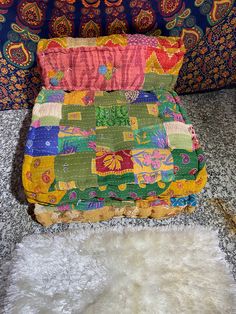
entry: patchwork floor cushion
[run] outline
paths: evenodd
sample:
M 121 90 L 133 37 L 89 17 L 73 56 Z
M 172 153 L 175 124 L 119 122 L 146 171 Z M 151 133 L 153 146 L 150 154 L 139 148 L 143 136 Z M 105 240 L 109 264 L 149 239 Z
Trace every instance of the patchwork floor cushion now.
M 109 219 L 116 216 L 163 218 L 184 211 L 192 211 L 196 203 L 195 194 L 201 191 L 207 180 L 204 155 L 192 125 L 180 103 L 180 99 L 173 89 L 182 63 L 185 50 L 182 42 L 179 38 L 149 37 L 142 35 L 114 35 L 89 39 L 74 39 L 70 38 L 41 40 L 38 46 L 38 57 L 41 68 L 44 85 L 38 96 L 33 110 L 32 123 L 28 133 L 23 168 L 23 182 L 28 201 L 35 204 L 35 215 L 39 222 L 47 226 L 53 223 L 79 221 L 97 221 Z

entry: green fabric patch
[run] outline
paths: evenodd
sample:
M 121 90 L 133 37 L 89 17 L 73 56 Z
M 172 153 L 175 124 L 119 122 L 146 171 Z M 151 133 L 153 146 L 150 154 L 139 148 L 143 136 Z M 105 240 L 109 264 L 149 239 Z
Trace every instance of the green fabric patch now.
M 86 137 L 78 136 L 73 136 L 59 137 L 58 140 L 58 148 L 59 154 L 68 154 L 78 152 L 89 151 L 93 151 L 93 144 L 95 145 L 96 136 L 94 135 Z
M 138 103 L 140 104 L 130 104 L 129 107 L 129 117 L 132 118 L 136 118 L 137 122 L 137 128 L 139 128 L 139 129 L 147 126 L 151 126 L 160 123 L 162 123 L 161 119 L 156 115 L 156 116 L 150 113 L 152 111 L 148 111 L 148 109 L 147 105 L 143 103 Z M 158 105 L 156 104 L 147 104 L 157 109 L 156 110 L 158 114 Z
M 190 135 L 175 133 L 177 134 L 172 134 L 168 135 L 169 142 L 170 144 L 170 148 L 173 149 L 183 149 L 191 151 L 192 149 L 192 144 L 193 146 L 192 140 Z
M 167 137 L 166 132 L 163 126 L 163 124 L 157 124 L 157 125 L 145 127 L 141 129 L 135 130 L 133 132 L 135 141 L 134 148 L 138 149 L 147 148 L 168 148 L 167 141 Z
M 132 148 L 134 144 L 133 135 L 132 131 L 130 127 L 118 127 L 114 126 L 114 127 L 97 128 L 96 131 L 96 143 L 98 148 L 104 147 L 104 148 L 114 152 L 116 151 L 123 150 L 132 149 Z
M 35 100 L 35 104 L 39 103 L 40 104 L 48 103 L 53 102 L 63 103 L 64 99 L 64 94 L 65 94 L 64 90 L 50 90 L 43 88 L 42 88 L 39 93 L 36 99 Z
M 179 103 L 179 96 L 173 91 L 170 92 L 166 90 L 162 89 L 159 89 L 155 91 L 155 93 L 158 98 L 159 106 L 158 105 L 159 112 L 159 116 L 162 120 L 162 122 L 181 121 L 185 122 L 187 124 L 191 124 L 191 120 L 188 117 L 186 113 L 185 109 L 182 108 Z
M 174 164 L 175 180 L 179 180 L 183 179 L 190 180 L 195 180 L 197 174 L 199 170 L 198 169 L 198 161 L 197 156 L 195 151 L 191 152 L 188 151 L 183 149 L 175 149 L 172 151 L 173 161 L 174 159 Z
M 164 88 L 167 90 L 173 90 L 177 80 L 177 75 L 170 74 L 166 74 L 162 75 L 154 73 L 145 73 L 145 80 L 143 88 L 143 90 L 154 90 L 158 88 Z
M 164 183 L 160 181 L 158 185 L 157 183 L 152 184 L 148 184 L 142 188 L 135 184 L 127 184 L 125 190 L 120 190 L 117 185 L 108 185 L 105 190 L 101 190 L 97 187 L 89 188 L 84 189 L 86 190 L 74 189 L 68 190 L 58 205 L 62 205 L 70 203 L 71 204 L 76 204 L 80 200 L 89 200 L 94 201 L 100 198 L 104 198 L 109 200 L 109 198 L 116 198 L 124 200 L 130 200 L 140 198 L 146 198 L 149 196 L 153 196 L 160 195 L 170 186 L 171 182 L 166 182 Z
M 65 105 L 63 106 L 62 107 L 62 118 L 60 122 L 60 125 L 65 126 L 71 126 L 78 127 L 82 129 L 86 129 L 95 128 L 96 124 L 95 111 L 95 107 L 93 106 L 89 106 L 69 105 Z
M 108 185 L 106 184 L 113 185 L 118 185 L 128 183 L 133 183 L 133 185 L 135 180 L 134 178 L 134 174 L 132 173 L 124 173 L 126 174 L 118 175 L 114 175 L 98 176 L 98 185 L 101 186 Z
M 66 182 L 74 181 L 77 187 L 81 189 L 87 188 L 93 186 L 97 186 L 97 175 L 92 173 L 92 169 L 93 159 L 95 160 L 95 152 L 79 152 L 81 153 L 76 153 L 68 155 L 59 155 L 55 157 L 55 174 L 57 181 Z
M 100 106 L 104 107 L 105 106 L 120 105 L 126 105 L 127 101 L 125 96 L 124 91 L 115 91 L 111 92 L 104 92 L 100 95 L 96 95 L 95 99 L 94 100 L 94 105 L 96 106 Z
M 206 163 L 204 154 L 202 148 L 200 148 L 196 150 L 196 152 L 198 160 L 198 165 L 199 171 L 204 167 Z
M 37 121 L 40 119 L 38 116 L 34 115 L 32 115 L 32 122 Z
M 187 114 L 186 110 L 182 107 L 178 105 L 179 112 L 180 112 L 183 118 L 185 123 L 188 124 L 192 124 L 192 123 Z
M 96 109 L 96 126 L 128 126 L 130 125 L 129 121 L 128 110 L 128 106 L 121 106 L 117 105 L 115 106 L 107 106 L 105 107 L 101 106 L 97 106 Z
M 60 119 L 55 117 L 49 116 L 45 117 L 40 117 L 40 126 L 59 126 L 60 120 Z

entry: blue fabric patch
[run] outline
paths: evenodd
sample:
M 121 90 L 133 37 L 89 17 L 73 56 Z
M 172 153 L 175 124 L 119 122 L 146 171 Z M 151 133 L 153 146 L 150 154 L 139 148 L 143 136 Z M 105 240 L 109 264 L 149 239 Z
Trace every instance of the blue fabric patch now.
M 105 202 L 103 201 L 83 201 L 79 200 L 76 205 L 74 209 L 77 210 L 93 210 L 101 208 L 105 206 Z
M 175 198 L 171 198 L 171 205 L 175 207 L 178 206 L 184 206 L 188 205 L 192 206 L 196 206 L 197 202 L 196 200 L 196 196 L 192 194 L 193 195 L 185 196 L 187 197 Z
M 99 68 L 99 73 L 103 75 L 107 73 L 107 67 L 104 65 L 100 65 Z
M 130 103 L 135 103 L 152 102 L 157 102 L 158 100 L 158 99 L 154 92 L 150 92 L 140 91 L 137 98 L 133 101 Z
M 58 153 L 58 139 L 59 127 L 57 126 L 53 126 L 51 127 L 40 127 L 38 128 L 30 127 L 28 134 L 28 137 L 25 148 L 25 154 L 33 156 L 44 156 L 57 155 Z

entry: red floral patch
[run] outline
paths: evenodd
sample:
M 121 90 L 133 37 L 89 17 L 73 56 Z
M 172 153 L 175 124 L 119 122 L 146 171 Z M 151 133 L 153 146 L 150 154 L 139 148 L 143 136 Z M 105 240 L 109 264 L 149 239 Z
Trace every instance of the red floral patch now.
M 98 174 L 101 175 L 118 175 L 123 174 L 129 172 L 133 172 L 133 162 L 131 158 L 131 151 L 129 150 L 121 150 L 123 151 L 113 152 L 105 152 L 101 151 L 96 153 L 96 169 Z

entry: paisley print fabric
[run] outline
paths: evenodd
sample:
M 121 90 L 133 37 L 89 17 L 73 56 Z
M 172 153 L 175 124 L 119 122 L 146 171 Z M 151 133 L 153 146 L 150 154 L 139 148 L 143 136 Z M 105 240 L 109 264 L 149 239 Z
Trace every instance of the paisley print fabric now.
M 1 33 L 0 50 L 0 110 L 11 109 L 31 108 L 41 87 L 41 81 L 39 71 L 36 65 L 36 47 L 40 38 L 67 37 L 97 37 L 103 35 L 130 33 L 138 33 L 169 36 L 180 36 L 183 40 L 187 51 L 177 83 L 176 88 L 177 93 L 189 93 L 220 88 L 236 84 L 235 67 L 236 31 L 236 5 L 235 0 L 196 0 L 191 2 L 183 0 L 172 1 L 168 0 L 150 0 L 146 1 L 138 0 L 92 0 L 84 0 L 80 1 L 70 0 L 19 0 L 0 0 L 0 29 Z M 101 67 L 101 73 L 108 79 L 113 75 L 108 63 L 108 71 Z M 62 74 L 58 72 L 55 81 L 61 78 Z M 134 36 L 132 45 L 139 40 Z M 70 45 L 73 47 L 73 40 Z
M 60 81 L 63 77 L 57 77 L 59 90 L 42 88 L 36 99 L 33 110 L 32 121 L 26 144 L 22 178 L 26 194 L 29 202 L 35 204 L 35 215 L 39 222 L 46 226 L 57 222 L 96 221 L 109 219 L 116 216 L 162 218 L 171 216 L 183 211 L 191 212 L 196 204 L 195 196 L 206 184 L 207 176 L 204 156 L 192 125 L 185 112 L 181 107 L 178 95 L 166 85 L 161 86 L 157 84 L 155 90 L 148 84 L 150 90 L 122 90 L 117 85 L 115 91 L 102 91 L 99 84 L 96 90 L 68 90 Z M 91 47 L 108 43 L 114 47 L 126 47 L 128 40 L 136 47 L 157 47 L 157 38 L 141 36 L 122 35 L 88 40 L 54 39 L 40 41 L 38 48 L 39 54 L 57 49 L 60 53 L 70 45 L 84 48 L 87 44 Z M 158 37 L 162 44 L 173 53 L 179 51 L 178 39 Z M 169 76 L 177 76 L 182 60 L 175 58 L 175 63 L 168 63 L 170 71 Z M 48 77 L 50 70 L 41 59 L 41 65 L 45 67 L 42 72 Z M 156 75 L 164 77 L 159 65 Z M 100 71 L 92 73 L 95 83 Z M 147 67 L 147 61 L 143 66 L 143 72 Z M 148 60 L 150 54 L 145 51 Z M 138 45 L 137 38 L 142 39 Z M 127 66 L 125 73 L 130 70 Z

